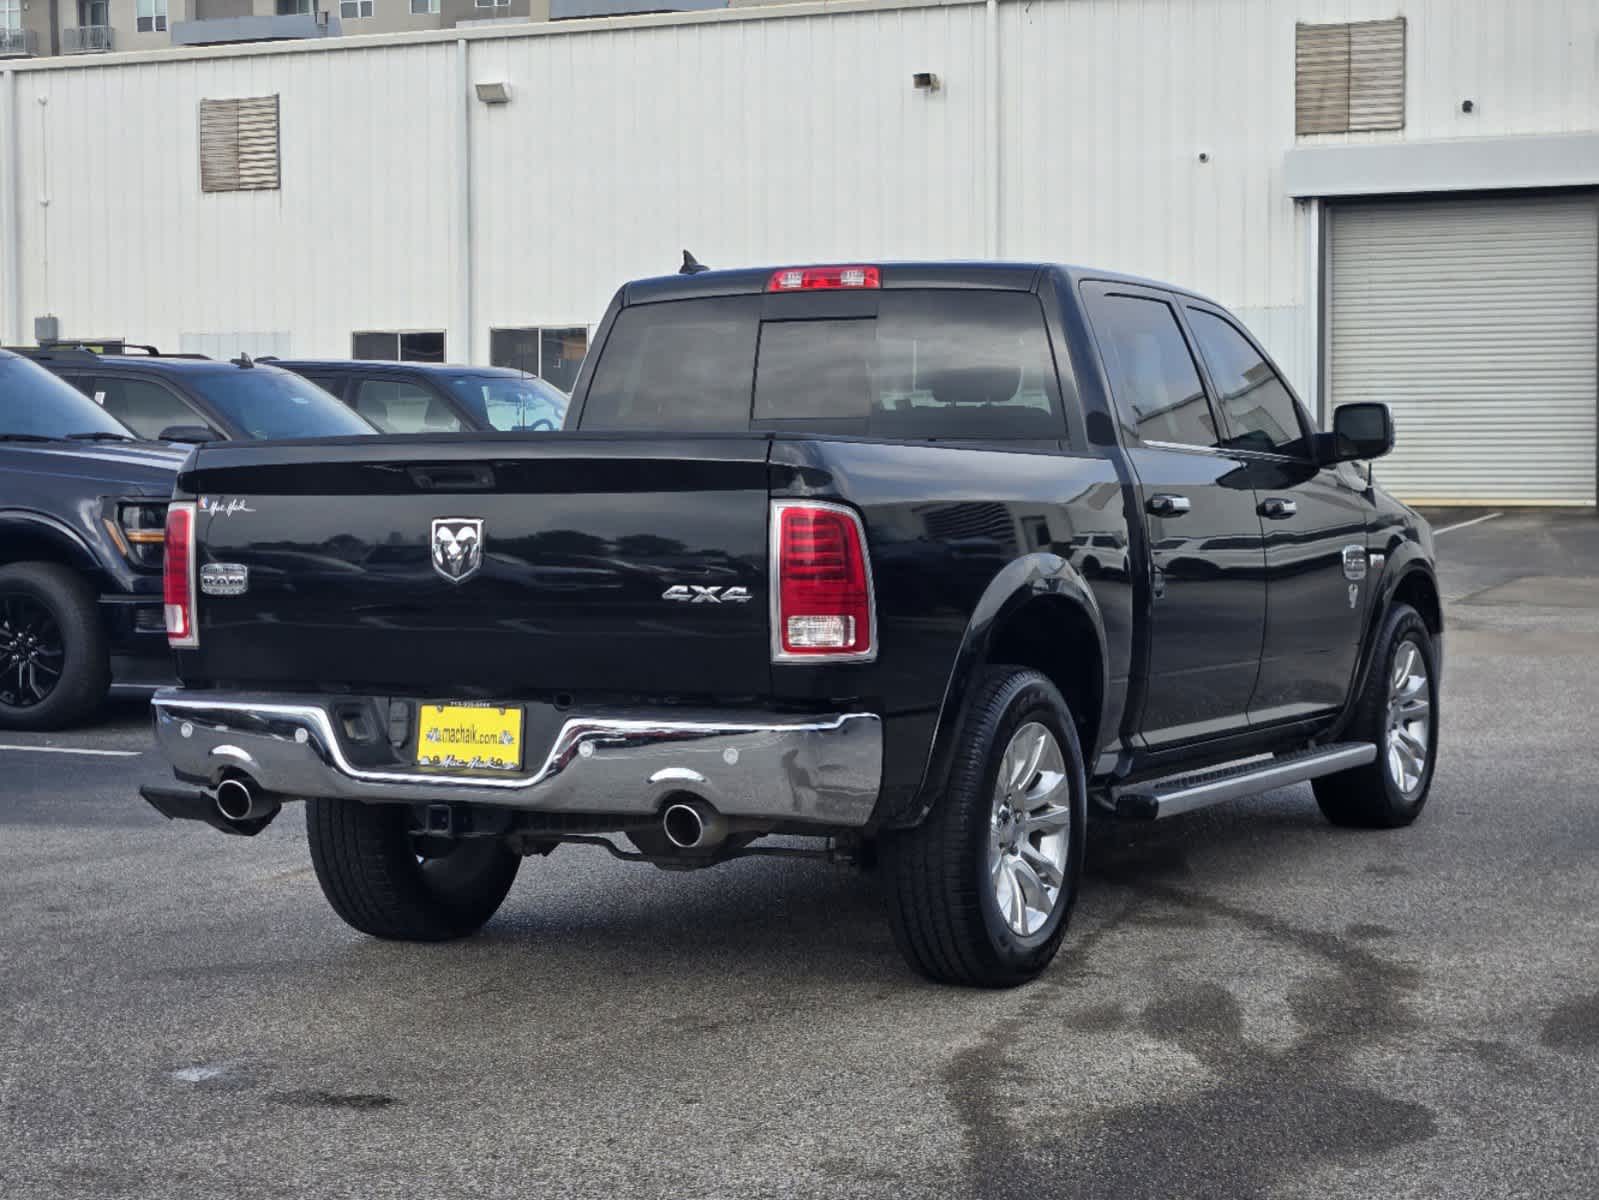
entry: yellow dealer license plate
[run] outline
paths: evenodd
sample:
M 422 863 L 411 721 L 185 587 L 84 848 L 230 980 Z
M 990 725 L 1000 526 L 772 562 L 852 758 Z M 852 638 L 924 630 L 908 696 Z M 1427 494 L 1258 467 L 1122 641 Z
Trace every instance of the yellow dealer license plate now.
M 419 765 L 462 770 L 497 771 L 518 771 L 522 763 L 522 731 L 523 713 L 520 707 L 424 704 L 420 707 L 417 761 Z

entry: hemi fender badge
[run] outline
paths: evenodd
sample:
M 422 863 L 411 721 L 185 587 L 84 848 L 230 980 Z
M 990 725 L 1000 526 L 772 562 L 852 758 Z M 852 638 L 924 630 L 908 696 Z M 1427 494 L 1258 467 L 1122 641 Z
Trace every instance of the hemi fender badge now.
M 248 568 L 245 564 L 227 563 L 208 563 L 201 568 L 199 580 L 200 590 L 203 594 L 213 596 L 232 596 L 244 594 L 248 588 Z

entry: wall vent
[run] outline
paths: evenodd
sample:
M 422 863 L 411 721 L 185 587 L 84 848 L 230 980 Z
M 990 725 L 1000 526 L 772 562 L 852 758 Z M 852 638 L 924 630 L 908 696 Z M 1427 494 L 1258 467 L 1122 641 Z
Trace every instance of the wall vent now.
M 279 96 L 227 99 L 204 99 L 200 102 L 199 133 L 201 188 L 206 193 L 251 190 L 275 190 L 280 188 Z
M 1296 135 L 1402 129 L 1404 125 L 1406 19 L 1397 19 L 1352 23 L 1296 26 Z

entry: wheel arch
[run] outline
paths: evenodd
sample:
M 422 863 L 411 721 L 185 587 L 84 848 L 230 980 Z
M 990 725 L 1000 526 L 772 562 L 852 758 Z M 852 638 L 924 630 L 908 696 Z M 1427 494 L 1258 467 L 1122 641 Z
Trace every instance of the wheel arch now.
M 1322 740 L 1331 742 L 1339 739 L 1350 724 L 1373 667 L 1378 635 L 1388 614 L 1395 603 L 1407 603 L 1419 613 L 1432 638 L 1434 653 L 1441 667 L 1444 629 L 1443 608 L 1433 563 L 1421 547 L 1412 542 L 1396 547 L 1386 564 L 1365 623 L 1357 668 L 1342 711 L 1330 731 Z
M 81 536 L 64 523 L 42 514 L 16 510 L 0 510 L 0 566 L 32 561 L 50 562 L 80 570 L 98 582 L 104 573 L 96 556 Z
M 1072 711 L 1086 763 L 1093 763 L 1103 726 L 1108 683 L 1108 662 L 1103 619 L 1092 591 L 1077 569 L 1057 555 L 1041 551 L 1016 559 L 994 577 L 972 612 L 944 691 L 928 761 L 916 798 L 896 824 L 916 824 L 925 817 L 948 778 L 959 732 L 969 708 L 973 680 L 988 666 L 1005 663 L 1038 670 L 1054 683 Z

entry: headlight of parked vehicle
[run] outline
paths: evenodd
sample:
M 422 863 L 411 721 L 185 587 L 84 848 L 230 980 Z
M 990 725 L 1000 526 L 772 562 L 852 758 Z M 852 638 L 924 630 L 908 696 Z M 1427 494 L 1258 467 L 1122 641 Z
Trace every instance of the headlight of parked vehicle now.
M 137 566 L 160 570 L 163 563 L 167 501 L 116 501 L 109 503 L 104 522 L 108 532 L 120 552 Z

